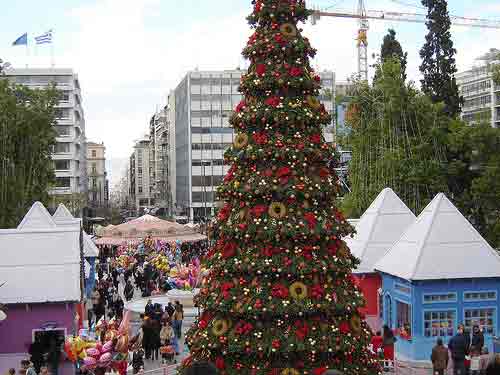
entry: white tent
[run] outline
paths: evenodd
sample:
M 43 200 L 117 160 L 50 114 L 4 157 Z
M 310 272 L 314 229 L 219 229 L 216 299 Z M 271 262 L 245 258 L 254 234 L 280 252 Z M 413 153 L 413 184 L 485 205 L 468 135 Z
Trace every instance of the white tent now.
M 39 229 L 56 228 L 56 224 L 49 213 L 41 202 L 35 202 L 30 209 L 16 229 Z
M 20 224 L 21 228 L 0 230 L 0 273 L 2 281 L 6 283 L 1 289 L 1 299 L 4 304 L 24 303 L 67 302 L 80 300 L 80 266 L 79 231 L 75 228 L 57 228 L 48 212 L 42 204 L 37 202 L 33 206 Z
M 353 270 L 354 273 L 370 273 L 374 272 L 374 265 L 392 246 L 401 236 L 409 225 L 415 221 L 415 216 L 394 192 L 391 188 L 385 188 L 377 197 L 356 224 L 356 233 L 353 238 L 349 237 L 344 238 L 344 239 L 351 251 L 361 262 L 357 269 Z
M 80 229 L 81 218 L 74 218 L 70 211 L 66 208 L 64 204 L 59 204 L 57 209 L 52 218 L 58 227 L 75 227 Z M 99 250 L 90 237 L 86 232 L 83 232 L 84 257 L 98 257 L 99 253 Z
M 500 257 L 447 198 L 440 192 L 424 210 L 413 224 L 409 226 L 403 236 L 375 266 L 376 270 L 408 280 L 425 280 L 500 277 Z

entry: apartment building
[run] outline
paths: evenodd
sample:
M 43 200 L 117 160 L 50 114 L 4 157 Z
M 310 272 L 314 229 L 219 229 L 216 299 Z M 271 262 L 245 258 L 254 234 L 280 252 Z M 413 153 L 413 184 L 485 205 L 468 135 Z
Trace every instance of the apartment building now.
M 106 169 L 106 162 L 105 151 L 106 149 L 103 143 L 87 142 L 87 165 L 88 187 L 88 206 L 91 208 L 103 208 L 108 206 L 109 198 L 109 188 Z
M 135 210 L 140 214 L 146 209 L 149 209 L 153 207 L 155 203 L 155 199 L 153 197 L 154 184 L 153 175 L 154 175 L 153 168 L 154 164 L 150 145 L 151 142 L 148 134 L 141 139 L 135 142 L 134 149 L 129 161 L 130 187 L 129 193 L 131 198 L 132 203 L 134 203 Z
M 170 183 L 169 146 L 169 110 L 168 105 L 156 112 L 152 117 L 150 121 L 150 131 L 149 135 L 150 143 L 150 149 L 152 164 L 150 167 L 152 174 L 150 177 L 153 188 L 152 195 L 155 201 L 156 209 L 161 210 L 161 215 L 166 216 L 170 216 L 172 209 L 172 203 Z
M 57 107 L 57 124 L 55 128 L 57 135 L 57 140 L 52 157 L 54 163 L 56 179 L 55 187 L 48 192 L 54 197 L 53 202 L 55 206 L 60 201 L 78 201 L 73 211 L 79 211 L 85 204 L 88 192 L 86 157 L 85 123 L 80 84 L 77 74 L 71 69 L 54 68 L 34 69 L 10 69 L 5 71 L 5 75 L 10 81 L 33 88 L 44 88 L 54 83 L 56 88 L 61 91 L 61 98 Z M 72 212 L 76 215 L 80 212 Z
M 460 94 L 464 99 L 461 118 L 470 125 L 485 122 L 489 123 L 494 127 L 500 126 L 500 84 L 496 84 L 493 80 L 491 69 L 491 65 L 500 63 L 500 50 L 492 49 L 486 54 L 479 58 L 480 65 L 466 71 L 462 72 L 456 74 L 456 79 L 459 89 Z
M 213 215 L 215 206 L 215 192 L 229 168 L 223 164 L 223 152 L 233 143 L 233 130 L 228 123 L 231 112 L 242 99 L 238 89 L 243 70 L 226 70 L 222 71 L 189 71 L 169 97 L 170 131 L 169 138 L 170 154 L 172 197 L 177 215 L 186 215 L 191 220 L 198 221 Z M 324 130 L 326 142 L 333 142 L 335 137 L 335 73 L 328 71 L 319 72 L 322 81 L 323 89 L 319 99 L 332 114 L 332 123 Z

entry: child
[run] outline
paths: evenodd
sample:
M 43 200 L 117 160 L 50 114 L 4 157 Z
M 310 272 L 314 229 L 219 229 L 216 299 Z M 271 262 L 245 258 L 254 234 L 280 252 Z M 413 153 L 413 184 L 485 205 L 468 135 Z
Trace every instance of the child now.
M 481 375 L 485 375 L 486 374 L 486 370 L 491 359 L 491 355 L 490 355 L 487 347 L 483 347 L 482 352 L 480 358 L 480 373 Z
M 144 368 L 144 352 L 141 348 L 133 353 L 132 363 L 133 371 L 134 374 L 138 374 L 142 368 L 143 370 Z
M 480 375 L 480 356 L 476 351 L 471 355 L 470 364 L 470 371 L 471 375 Z

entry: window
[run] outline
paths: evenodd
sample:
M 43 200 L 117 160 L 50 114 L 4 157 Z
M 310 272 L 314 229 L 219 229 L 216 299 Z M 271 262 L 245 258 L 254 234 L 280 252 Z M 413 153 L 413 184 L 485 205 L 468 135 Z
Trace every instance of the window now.
M 479 308 L 475 309 L 465 309 L 464 312 L 465 317 L 464 322 L 466 332 L 467 331 L 471 331 L 472 327 L 477 324 L 483 328 L 483 332 L 489 334 L 493 334 L 496 332 L 494 320 L 495 312 L 495 308 Z
M 70 144 L 68 143 L 56 143 L 55 148 L 55 153 L 69 153 L 70 151 Z
M 402 285 L 404 284 L 395 283 L 395 290 L 401 293 L 410 295 L 411 290 L 408 286 Z
M 208 202 L 212 202 L 214 199 L 214 197 L 213 192 L 193 192 L 192 195 L 192 201 L 198 203 Z
M 58 136 L 69 136 L 70 134 L 71 127 L 69 126 L 55 126 L 55 130 Z
M 70 177 L 56 177 L 56 187 L 59 188 L 70 188 L 71 186 L 71 181 Z
M 426 303 L 437 303 L 452 302 L 456 302 L 457 298 L 457 294 L 455 293 L 443 293 L 441 294 L 424 294 L 423 299 L 425 304 Z
M 464 302 L 483 301 L 490 301 L 495 300 L 497 299 L 497 295 L 495 291 L 482 291 L 478 292 L 464 292 Z
M 400 301 L 396 301 L 396 306 L 397 324 L 396 328 L 398 329 L 400 336 L 408 338 L 412 337 L 411 336 L 411 305 L 404 303 Z
M 142 186 L 138 186 L 138 193 L 143 193 L 143 187 Z
M 68 103 L 69 101 L 69 93 L 67 92 L 62 92 L 60 98 L 60 103 Z
M 68 160 L 57 160 L 53 163 L 55 163 L 55 170 L 69 170 L 70 168 L 70 161 Z
M 92 157 L 95 158 L 96 156 L 96 150 L 92 150 L 91 153 Z
M 57 108 L 56 111 L 55 115 L 56 119 L 70 119 L 70 110 L 65 108 Z
M 454 328 L 456 324 L 456 312 L 453 310 L 447 310 L 443 311 L 424 311 L 424 337 L 437 337 L 454 336 Z
M 92 163 L 91 170 L 92 173 L 95 174 L 97 173 L 97 168 L 96 163 Z

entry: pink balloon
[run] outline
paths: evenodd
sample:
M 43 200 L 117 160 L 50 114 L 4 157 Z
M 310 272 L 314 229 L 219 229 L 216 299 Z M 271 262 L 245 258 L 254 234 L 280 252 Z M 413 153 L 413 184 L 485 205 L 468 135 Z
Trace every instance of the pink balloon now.
M 113 347 L 113 345 L 112 341 L 109 341 L 105 343 L 102 348 L 102 353 L 107 353 L 111 351 Z
M 102 355 L 101 356 L 99 359 L 99 364 L 104 364 L 109 363 L 112 359 L 112 354 L 110 353 L 106 353 Z
M 97 364 L 97 360 L 95 358 L 91 357 L 87 357 L 83 359 L 83 361 L 84 365 L 90 367 L 95 366 Z
M 88 348 L 86 351 L 86 352 L 89 357 L 86 358 L 93 357 L 97 357 L 97 359 L 100 355 L 100 351 L 95 348 Z
M 95 347 L 100 353 L 102 350 L 102 344 L 99 342 L 98 342 Z

